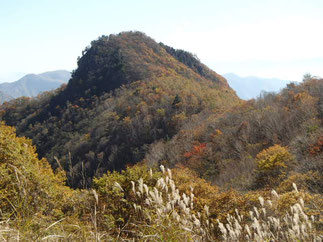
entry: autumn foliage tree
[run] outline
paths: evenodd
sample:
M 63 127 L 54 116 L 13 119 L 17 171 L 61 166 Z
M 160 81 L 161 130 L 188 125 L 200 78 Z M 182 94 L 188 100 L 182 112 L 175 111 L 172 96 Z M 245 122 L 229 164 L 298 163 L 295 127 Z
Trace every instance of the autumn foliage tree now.
M 24 137 L 17 137 L 14 128 L 4 125 L 2 121 L 0 124 L 0 199 L 1 217 L 6 218 L 27 219 L 36 216 L 55 216 L 58 218 L 63 215 L 64 206 L 68 206 L 69 199 L 73 194 L 72 190 L 65 186 L 65 174 L 62 170 L 56 173 L 54 173 L 46 159 L 38 159 L 35 148 L 32 144 L 31 140 Z
M 275 145 L 263 150 L 256 156 L 257 168 L 256 167 L 257 174 L 256 185 L 258 186 L 271 185 L 278 182 L 284 178 L 286 174 L 293 164 L 293 160 L 294 160 L 293 156 L 289 153 L 288 149 L 279 145 Z

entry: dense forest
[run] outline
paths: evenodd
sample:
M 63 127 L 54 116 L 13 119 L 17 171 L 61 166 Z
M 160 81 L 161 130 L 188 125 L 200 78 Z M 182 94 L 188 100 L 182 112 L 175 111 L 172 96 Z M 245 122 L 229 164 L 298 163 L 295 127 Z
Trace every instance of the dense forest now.
M 18 240 L 20 235 L 26 240 L 69 241 L 95 241 L 118 240 L 161 241 L 322 241 L 323 176 L 323 79 L 306 76 L 301 84 L 290 83 L 278 94 L 264 93 L 259 98 L 246 101 L 240 100 L 223 77 L 208 68 L 197 57 L 186 51 L 174 49 L 139 32 L 124 32 L 116 35 L 102 36 L 86 47 L 78 61 L 78 68 L 73 72 L 69 83 L 53 91 L 44 93 L 35 98 L 22 97 L 3 104 L 0 108 L 1 125 L 0 130 L 0 236 L 5 240 Z

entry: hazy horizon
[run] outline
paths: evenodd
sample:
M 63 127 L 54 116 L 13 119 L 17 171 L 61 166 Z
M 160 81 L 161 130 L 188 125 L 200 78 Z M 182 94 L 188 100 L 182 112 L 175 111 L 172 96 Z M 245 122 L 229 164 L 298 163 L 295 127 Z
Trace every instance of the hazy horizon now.
M 234 73 L 242 77 L 251 76 L 256 76 L 264 78 L 275 78 L 296 81 L 300 81 L 305 73 L 309 73 L 319 76 L 323 76 L 323 50 L 321 46 L 323 35 L 319 30 L 323 24 L 323 2 L 316 0 L 290 2 L 286 0 L 262 1 L 251 0 L 241 1 L 176 1 L 153 2 L 149 1 L 120 1 L 116 2 L 94 1 L 90 4 L 86 1 L 62 1 L 19 0 L 0 3 L 0 27 L 1 36 L 0 43 L 3 48 L 1 61 L 0 78 L 17 73 L 29 74 L 61 69 L 72 70 L 76 68 L 77 57 L 81 55 L 83 49 L 100 36 L 118 33 L 124 31 L 135 30 L 142 31 L 157 41 L 196 54 L 200 60 L 219 74 Z

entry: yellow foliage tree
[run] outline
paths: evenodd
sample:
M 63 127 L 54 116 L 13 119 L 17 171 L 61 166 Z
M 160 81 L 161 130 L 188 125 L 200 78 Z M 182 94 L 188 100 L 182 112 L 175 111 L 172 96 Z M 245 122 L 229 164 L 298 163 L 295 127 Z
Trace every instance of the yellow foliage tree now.
M 272 185 L 278 184 L 281 180 L 281 179 L 285 177 L 286 173 L 292 165 L 294 158 L 292 154 L 290 154 L 287 148 L 281 146 L 276 144 L 276 145 L 270 147 L 261 151 L 261 152 L 257 154 L 256 158 L 257 166 L 257 171 L 258 175 L 257 180 L 257 186 Z
M 52 170 L 46 159 L 38 159 L 35 148 L 30 140 L 24 137 L 16 137 L 15 128 L 4 125 L 2 121 L 0 124 L 0 209 L 2 218 L 13 218 L 26 220 L 36 215 L 40 217 L 45 216 L 50 216 L 59 217 L 63 215 L 64 206 L 67 206 L 69 199 L 73 194 L 72 190 L 65 186 L 65 174 L 62 170 L 55 174 Z

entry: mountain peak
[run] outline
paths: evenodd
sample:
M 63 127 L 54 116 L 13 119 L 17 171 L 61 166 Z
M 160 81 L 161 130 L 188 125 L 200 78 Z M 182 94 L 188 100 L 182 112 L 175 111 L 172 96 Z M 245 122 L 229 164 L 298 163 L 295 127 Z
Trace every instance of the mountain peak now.
M 211 70 L 201 63 L 196 57 L 189 53 L 182 50 L 176 50 L 171 47 L 158 43 L 143 33 L 130 31 L 131 32 L 123 32 L 119 34 L 106 36 L 104 35 L 92 42 L 90 46 L 83 51 L 83 55 L 78 61 L 78 68 L 72 73 L 72 78 L 67 87 L 68 96 L 72 98 L 78 98 L 86 93 L 89 95 L 99 95 L 105 92 L 111 91 L 123 85 L 142 80 L 154 79 L 167 76 L 182 77 L 198 81 L 205 80 L 213 81 L 219 88 L 230 89 L 225 79 Z

